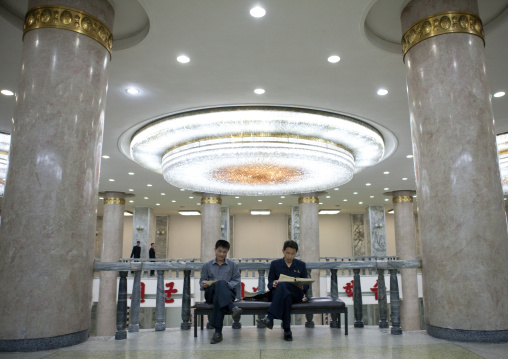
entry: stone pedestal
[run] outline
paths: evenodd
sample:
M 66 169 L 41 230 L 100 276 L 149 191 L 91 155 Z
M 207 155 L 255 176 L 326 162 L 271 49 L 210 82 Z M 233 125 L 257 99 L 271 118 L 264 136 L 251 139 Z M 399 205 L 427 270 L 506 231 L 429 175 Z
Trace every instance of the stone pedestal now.
M 111 58 L 109 39 L 115 13 L 107 0 L 92 1 L 62 0 L 56 5 L 44 6 L 55 1 L 29 1 L 29 9 L 25 23 L 22 58 L 13 123 L 8 174 L 2 211 L 0 278 L 3 287 L 0 299 L 0 351 L 26 351 L 47 350 L 80 343 L 88 338 L 90 324 L 94 249 L 98 185 L 109 65 Z M 101 36 L 91 30 L 102 26 Z
M 502 285 L 508 277 L 508 238 L 502 188 L 500 179 L 495 132 L 486 67 L 482 25 L 476 0 L 445 0 L 441 1 L 413 0 L 405 7 L 401 15 L 407 84 L 418 198 L 419 226 L 423 265 L 422 270 L 425 316 L 428 334 L 445 339 L 469 341 L 508 341 L 508 286 Z

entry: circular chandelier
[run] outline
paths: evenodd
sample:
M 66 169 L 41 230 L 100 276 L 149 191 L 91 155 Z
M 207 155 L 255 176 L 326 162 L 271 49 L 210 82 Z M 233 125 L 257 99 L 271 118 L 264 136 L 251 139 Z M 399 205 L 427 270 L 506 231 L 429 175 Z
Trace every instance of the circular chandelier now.
M 351 180 L 354 173 L 376 164 L 384 157 L 384 139 L 376 129 L 362 121 L 346 116 L 322 111 L 284 107 L 251 106 L 247 107 L 225 107 L 187 112 L 162 118 L 138 130 L 133 136 L 130 143 L 130 154 L 132 159 L 142 166 L 162 174 L 167 181 L 174 186 L 198 192 L 254 196 L 265 195 L 295 194 L 320 191 L 339 186 Z

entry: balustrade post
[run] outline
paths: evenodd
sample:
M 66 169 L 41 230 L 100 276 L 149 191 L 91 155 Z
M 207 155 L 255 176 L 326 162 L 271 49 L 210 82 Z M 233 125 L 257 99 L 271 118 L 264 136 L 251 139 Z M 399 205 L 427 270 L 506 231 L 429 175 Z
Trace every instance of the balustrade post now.
M 337 272 L 337 268 L 332 268 L 334 269 L 330 269 L 331 277 L 331 296 L 332 300 L 337 300 L 338 298 L 338 285 Z M 330 328 L 339 328 L 340 326 L 339 318 L 339 314 L 337 313 L 332 313 L 331 316 Z
M 157 281 L 156 304 L 156 318 L 155 331 L 163 331 L 166 329 L 165 318 L 165 303 L 164 280 L 164 270 L 157 270 Z
M 378 269 L 378 299 L 379 315 L 380 319 L 379 322 L 379 328 L 389 328 L 388 316 L 386 290 L 384 274 L 384 269 Z
M 305 314 L 306 318 L 307 322 L 306 320 L 305 327 L 308 328 L 314 328 L 315 326 L 313 319 L 313 314 Z M 307 300 L 311 300 L 312 296 L 313 296 L 312 291 L 312 284 L 310 284 L 308 290 L 306 294 L 306 297 L 309 299 Z M 311 278 L 311 270 L 308 270 L 308 278 Z
M 117 316 L 116 320 L 117 324 L 117 330 L 115 334 L 115 340 L 123 340 L 127 338 L 126 324 L 127 320 L 127 279 L 128 271 L 119 271 L 120 276 L 118 293 L 117 312 Z
M 265 270 L 258 270 L 258 292 L 260 291 L 264 292 L 266 284 L 265 283 Z M 263 319 L 265 316 L 265 314 L 260 314 L 262 315 L 258 315 L 258 319 Z M 256 327 L 261 328 L 265 326 L 260 326 L 259 322 L 258 324 L 257 322 Z
M 398 270 L 396 269 L 390 269 L 390 298 L 391 318 L 392 326 L 391 330 L 391 334 L 398 335 L 402 334 L 402 330 L 400 326 L 400 303 L 397 274 Z
M 182 319 L 181 328 L 183 330 L 189 330 L 191 327 L 190 321 L 191 313 L 191 299 L 190 278 L 191 270 L 184 269 L 184 274 L 183 292 L 182 299 L 182 310 L 181 315 Z
M 134 279 L 132 291 L 131 301 L 130 318 L 130 322 L 128 332 L 139 332 L 139 320 L 140 306 L 141 284 L 141 270 L 137 270 L 134 274 Z
M 354 313 L 355 319 L 354 328 L 362 328 L 364 327 L 362 307 L 363 305 L 361 288 L 360 275 L 360 268 L 353 268 L 354 276 L 353 296 L 354 304 Z

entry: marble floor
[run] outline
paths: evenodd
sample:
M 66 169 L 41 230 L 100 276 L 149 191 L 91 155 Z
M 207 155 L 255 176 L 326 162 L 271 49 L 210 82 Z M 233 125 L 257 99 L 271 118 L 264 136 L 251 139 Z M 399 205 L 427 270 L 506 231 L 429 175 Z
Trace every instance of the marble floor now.
M 142 330 L 138 333 L 128 333 L 128 340 L 116 341 L 111 337 L 92 337 L 84 343 L 75 346 L 49 351 L 30 353 L 0 353 L 0 358 L 10 359 L 69 358 L 77 359 L 86 358 L 127 358 L 131 359 L 158 358 L 172 358 L 176 359 L 191 358 L 215 359 L 246 358 L 268 359 L 273 358 L 309 359 L 344 358 L 352 359 L 371 358 L 433 358 L 437 359 L 458 358 L 462 359 L 477 358 L 499 359 L 508 357 L 508 343 L 500 344 L 476 344 L 445 341 L 428 336 L 425 331 L 406 332 L 399 336 L 389 335 L 389 330 L 373 327 L 357 328 L 349 327 L 349 335 L 345 337 L 343 329 L 333 329 L 323 326 L 317 326 L 313 329 L 308 329 L 303 326 L 293 326 L 293 342 L 282 341 L 283 331 L 279 327 L 272 330 L 244 326 L 240 331 L 225 327 L 223 342 L 214 345 L 208 344 L 213 332 L 209 330 L 198 331 L 198 338 L 193 338 L 193 330 L 183 331 L 176 329 L 168 329 L 162 333 L 151 330 Z

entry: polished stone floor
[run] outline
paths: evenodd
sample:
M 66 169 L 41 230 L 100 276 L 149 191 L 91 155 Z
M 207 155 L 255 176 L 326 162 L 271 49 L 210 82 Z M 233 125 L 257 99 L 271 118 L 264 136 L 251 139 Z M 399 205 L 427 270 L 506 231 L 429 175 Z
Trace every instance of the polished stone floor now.
M 236 330 L 224 328 L 224 341 L 214 345 L 209 344 L 212 330 L 198 331 L 198 338 L 193 338 L 193 330 L 183 331 L 176 329 L 168 329 L 162 333 L 151 330 L 143 330 L 138 333 L 129 333 L 126 341 L 116 341 L 110 337 L 91 337 L 87 342 L 74 346 L 50 351 L 31 353 L 0 353 L 0 358 L 12 359 L 67 358 L 127 358 L 131 359 L 158 358 L 208 358 L 212 359 L 247 358 L 267 359 L 274 358 L 309 359 L 346 358 L 350 359 L 373 358 L 430 358 L 437 359 L 458 358 L 462 359 L 477 358 L 499 359 L 508 357 L 508 344 L 480 344 L 449 342 L 428 336 L 425 331 L 406 332 L 399 336 L 390 335 L 388 330 L 371 327 L 360 329 L 349 326 L 349 335 L 345 337 L 343 329 L 333 329 L 323 326 L 317 326 L 313 329 L 307 329 L 303 326 L 293 326 L 293 342 L 282 341 L 283 331 L 279 328 L 269 329 L 258 329 L 252 326 Z

